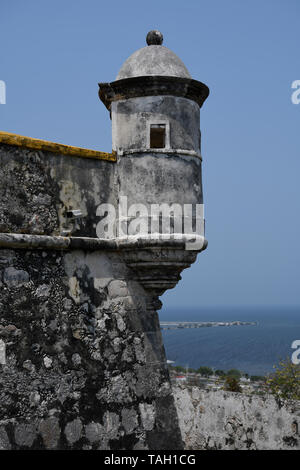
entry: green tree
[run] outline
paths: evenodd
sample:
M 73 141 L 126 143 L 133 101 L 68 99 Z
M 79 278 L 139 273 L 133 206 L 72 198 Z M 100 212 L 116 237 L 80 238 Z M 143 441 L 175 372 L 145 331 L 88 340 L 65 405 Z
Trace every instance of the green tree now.
M 213 370 L 211 368 L 204 366 L 202 366 L 198 368 L 197 373 L 201 374 L 203 376 L 208 377 L 212 375 L 213 375 Z
M 238 379 L 232 376 L 226 376 L 223 388 L 224 390 L 232 392 L 242 392 Z
M 238 369 L 229 369 L 231 370 L 227 371 L 226 375 L 232 377 L 236 378 L 237 380 L 241 378 L 242 374 Z
M 286 360 L 281 360 L 277 366 L 274 366 L 275 372 L 267 377 L 265 384 L 268 391 L 274 395 L 277 400 L 281 403 L 287 400 L 300 400 L 300 365 L 294 365 L 288 357 Z
M 265 381 L 265 377 L 257 375 L 251 375 L 250 378 L 250 380 L 254 382 L 261 381 Z
M 181 372 L 185 372 L 185 368 L 181 366 L 176 366 L 172 367 L 175 371 L 179 373 Z
M 215 372 L 215 375 L 221 377 L 225 376 L 227 374 L 222 370 L 217 369 Z

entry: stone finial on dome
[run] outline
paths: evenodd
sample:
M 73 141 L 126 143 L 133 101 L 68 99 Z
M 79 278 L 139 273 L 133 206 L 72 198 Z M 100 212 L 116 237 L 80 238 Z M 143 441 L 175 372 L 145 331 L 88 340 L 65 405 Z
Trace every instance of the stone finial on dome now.
M 156 30 L 153 30 L 149 31 L 146 37 L 146 41 L 148 45 L 148 46 L 153 45 L 162 45 L 163 41 L 163 35 L 160 31 Z

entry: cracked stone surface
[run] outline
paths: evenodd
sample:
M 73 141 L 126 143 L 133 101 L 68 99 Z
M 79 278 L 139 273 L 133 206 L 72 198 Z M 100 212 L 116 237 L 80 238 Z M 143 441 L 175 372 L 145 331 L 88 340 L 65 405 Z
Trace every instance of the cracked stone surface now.
M 296 402 L 288 404 L 280 408 L 272 396 L 246 395 L 231 392 L 203 390 L 197 387 L 188 387 L 180 385 L 174 385 L 173 391 L 179 419 L 179 423 L 186 449 L 215 450 L 248 450 L 256 450 L 300 449 L 300 437 L 298 431 L 300 424 L 300 404 Z
M 0 323 L 0 337 L 5 346 L 5 363 L 0 363 L 0 447 L 4 449 L 93 449 L 140 448 L 157 449 L 182 446 L 176 411 L 170 387 L 163 346 L 156 312 L 148 308 L 147 294 L 139 284 L 131 280 L 132 276 L 118 254 L 98 252 L 88 253 L 78 250 L 64 253 L 55 251 L 23 250 L 1 250 L 1 261 L 0 280 L 2 284 L 0 295 L 1 312 Z M 8 271 L 12 282 L 4 282 Z M 111 282 L 101 282 L 102 278 L 109 278 Z

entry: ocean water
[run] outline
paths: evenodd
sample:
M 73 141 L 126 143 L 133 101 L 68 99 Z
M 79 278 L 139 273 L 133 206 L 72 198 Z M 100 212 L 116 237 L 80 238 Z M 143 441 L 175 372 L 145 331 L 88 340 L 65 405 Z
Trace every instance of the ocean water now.
M 231 321 L 238 320 L 259 322 L 256 326 L 213 327 L 193 329 L 162 330 L 167 359 L 175 361 L 175 365 L 179 365 L 195 368 L 202 366 L 208 366 L 213 368 L 226 370 L 236 368 L 252 375 L 264 375 L 273 371 L 273 367 L 280 360 L 291 356 L 293 352 L 291 345 L 294 340 L 300 340 L 300 308 L 281 307 L 255 308 L 236 308 L 162 309 L 159 313 L 160 321 Z

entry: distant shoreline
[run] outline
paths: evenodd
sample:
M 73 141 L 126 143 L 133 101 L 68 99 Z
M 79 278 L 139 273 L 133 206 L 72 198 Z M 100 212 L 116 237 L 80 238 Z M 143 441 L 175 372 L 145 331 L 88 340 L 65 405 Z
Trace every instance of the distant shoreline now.
M 234 321 L 229 321 L 223 322 L 225 321 L 207 322 L 202 321 L 200 322 L 176 321 L 160 321 L 160 328 L 163 330 L 177 329 L 192 328 L 216 327 L 220 327 L 243 326 L 245 325 L 250 326 L 257 326 L 259 322 L 255 321 L 241 321 L 238 320 Z

